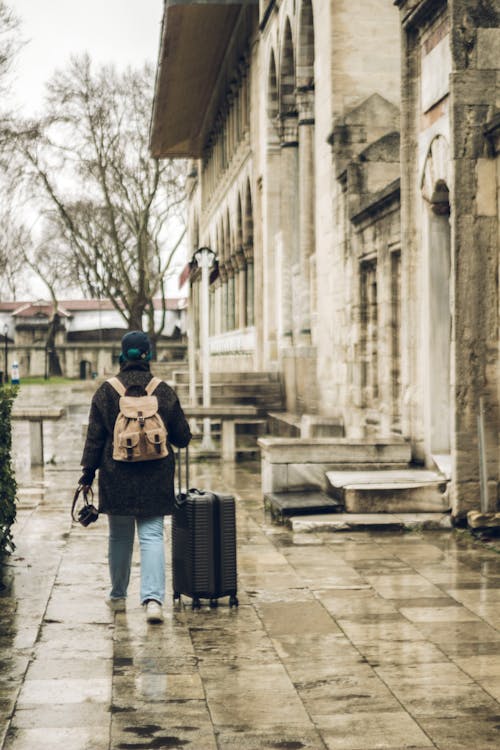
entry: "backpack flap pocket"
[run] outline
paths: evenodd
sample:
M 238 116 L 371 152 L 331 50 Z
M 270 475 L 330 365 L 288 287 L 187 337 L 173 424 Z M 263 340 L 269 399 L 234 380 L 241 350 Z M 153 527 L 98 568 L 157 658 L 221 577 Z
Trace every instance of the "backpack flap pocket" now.
M 114 448 L 113 457 L 115 460 L 126 461 L 134 461 L 140 454 L 140 432 L 138 431 L 126 430 L 117 436 L 118 439 L 114 442 Z
M 168 451 L 165 431 L 160 425 L 152 427 L 154 428 L 144 430 L 144 436 L 147 443 L 146 449 L 148 454 L 155 458 L 159 458 L 168 455 Z

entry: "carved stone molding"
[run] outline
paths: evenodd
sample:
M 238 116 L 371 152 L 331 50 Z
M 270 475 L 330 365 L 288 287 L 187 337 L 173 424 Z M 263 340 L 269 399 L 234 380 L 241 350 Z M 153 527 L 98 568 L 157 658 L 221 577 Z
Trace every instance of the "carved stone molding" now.
M 280 132 L 281 146 L 284 147 L 296 146 L 298 142 L 298 120 L 297 113 L 289 113 L 291 114 L 282 115 L 280 119 Z
M 298 125 L 309 124 L 314 124 L 314 90 L 310 88 L 307 89 L 299 90 L 298 89 L 296 98 L 298 107 Z

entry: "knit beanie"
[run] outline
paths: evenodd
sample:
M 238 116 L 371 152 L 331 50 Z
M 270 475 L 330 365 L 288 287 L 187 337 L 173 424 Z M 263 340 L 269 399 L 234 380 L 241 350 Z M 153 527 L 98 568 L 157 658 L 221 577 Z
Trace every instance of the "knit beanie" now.
M 143 331 L 131 331 L 124 335 L 121 342 L 122 353 L 120 358 L 124 361 L 138 361 L 140 360 L 147 361 L 151 360 L 150 343 L 148 336 Z

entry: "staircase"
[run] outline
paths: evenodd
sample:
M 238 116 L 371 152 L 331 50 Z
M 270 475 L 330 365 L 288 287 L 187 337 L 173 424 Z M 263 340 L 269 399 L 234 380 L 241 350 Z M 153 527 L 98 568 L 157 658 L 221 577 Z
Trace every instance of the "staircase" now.
M 210 392 L 212 406 L 254 406 L 257 410 L 256 417 L 243 417 L 237 420 L 235 425 L 236 437 L 236 458 L 240 460 L 247 459 L 260 459 L 260 451 L 257 444 L 257 440 L 268 433 L 268 412 L 282 410 L 284 402 L 283 386 L 279 374 L 271 372 L 216 372 L 211 374 Z M 172 372 L 171 384 L 177 394 L 182 405 L 190 403 L 189 388 L 189 372 L 178 369 Z M 217 448 L 220 440 L 220 421 L 213 419 L 211 423 L 212 437 Z M 197 403 L 202 404 L 202 382 L 196 382 Z M 200 436 L 194 432 L 194 448 Z
M 269 411 L 278 411 L 283 409 L 284 397 L 282 384 L 278 373 L 266 372 L 217 372 L 211 374 L 210 392 L 212 405 L 254 405 L 264 416 Z M 189 397 L 189 375 L 187 371 L 173 371 L 173 386 L 176 391 L 181 403 L 188 403 Z M 196 383 L 196 392 L 198 404 L 202 402 L 202 381 Z
M 449 508 L 448 485 L 449 477 L 439 470 L 431 471 L 412 464 L 410 446 L 402 440 L 353 440 L 333 438 L 263 438 L 259 440 L 262 454 L 262 487 L 265 505 L 274 517 L 280 520 L 290 516 L 324 513 L 367 514 L 420 513 L 445 513 Z

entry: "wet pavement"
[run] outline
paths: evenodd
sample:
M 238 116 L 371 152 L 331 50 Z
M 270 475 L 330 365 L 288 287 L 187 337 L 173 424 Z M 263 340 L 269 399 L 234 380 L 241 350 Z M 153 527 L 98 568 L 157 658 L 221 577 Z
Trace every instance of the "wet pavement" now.
M 90 391 L 74 388 L 69 399 L 67 389 L 54 390 L 50 401 L 69 406 L 66 419 L 46 425 L 46 467 L 42 474 L 29 469 L 26 424 L 15 425 L 16 472 L 22 489 L 15 533 L 17 548 L 4 571 L 4 587 L 0 594 L 0 749 L 5 750 L 114 750 L 132 748 L 194 748 L 198 750 L 268 749 L 391 750 L 437 748 L 444 750 L 481 750 L 500 746 L 500 555 L 461 531 L 298 533 L 272 523 L 263 511 L 258 464 L 199 463 L 192 466 L 192 484 L 237 494 L 239 607 L 230 609 L 225 599 L 216 609 L 191 610 L 188 599 L 174 606 L 169 589 L 164 625 L 147 625 L 139 602 L 137 557 L 134 566 L 126 613 L 110 613 L 105 603 L 108 587 L 105 519 L 86 529 L 70 523 L 69 510 L 81 449 L 81 425 L 85 420 Z M 22 399 L 40 401 L 39 391 L 26 389 Z

